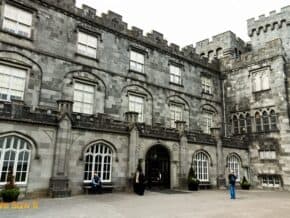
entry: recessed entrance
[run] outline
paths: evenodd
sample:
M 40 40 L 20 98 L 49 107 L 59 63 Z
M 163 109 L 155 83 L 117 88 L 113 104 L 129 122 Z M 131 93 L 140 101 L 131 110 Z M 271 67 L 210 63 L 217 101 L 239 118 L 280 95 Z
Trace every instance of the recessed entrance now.
M 155 188 L 153 187 L 164 188 L 170 188 L 170 156 L 168 150 L 164 146 L 160 145 L 156 145 L 152 147 L 151 147 L 147 153 L 146 156 L 146 165 L 145 167 L 146 171 L 146 175 L 148 179 L 148 184 L 149 188 Z

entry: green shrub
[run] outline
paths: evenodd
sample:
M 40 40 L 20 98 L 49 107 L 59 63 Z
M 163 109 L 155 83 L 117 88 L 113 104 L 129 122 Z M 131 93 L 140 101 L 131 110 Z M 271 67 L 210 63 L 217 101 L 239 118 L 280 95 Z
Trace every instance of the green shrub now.
M 1 191 L 1 196 L 3 199 L 3 201 L 8 202 L 17 201 L 18 197 L 20 193 L 20 192 L 19 188 L 15 188 L 11 189 L 5 189 Z
M 248 190 L 249 189 L 251 185 L 247 180 L 245 176 L 244 176 L 241 182 L 240 183 L 242 189 L 247 189 Z
M 8 173 L 7 182 L 7 183 L 4 187 L 4 189 L 0 192 L 0 196 L 1 196 L 4 202 L 8 202 L 17 201 L 18 197 L 20 193 L 20 192 L 19 188 L 15 185 L 13 173 L 11 168 Z
M 197 190 L 200 182 L 196 177 L 196 175 L 192 166 L 189 171 L 188 178 L 188 189 L 191 190 Z

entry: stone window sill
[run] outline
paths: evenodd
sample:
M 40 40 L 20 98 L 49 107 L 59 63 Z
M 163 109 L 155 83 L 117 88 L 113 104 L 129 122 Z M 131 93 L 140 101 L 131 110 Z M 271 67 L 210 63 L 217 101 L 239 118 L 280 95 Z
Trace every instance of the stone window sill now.
M 32 42 L 34 41 L 32 35 L 31 37 L 27 37 L 22 35 L 20 35 L 16 33 L 14 33 L 4 29 L 1 29 L 1 32 L 5 33 L 20 39 L 24 39 Z
M 267 89 L 255 91 L 252 92 L 255 94 L 257 94 L 270 91 L 272 89 L 270 88 Z
M 128 72 L 131 73 L 135 73 L 146 77 L 147 76 L 144 72 L 140 72 L 135 70 L 129 69 Z
M 170 85 L 178 86 L 179 87 L 183 87 L 181 88 L 185 87 L 181 84 L 176 83 L 172 82 L 169 82 Z
M 99 63 L 99 59 L 97 57 L 93 57 L 77 52 L 76 51 L 75 55 L 78 56 L 92 60 L 98 63 Z
M 213 95 L 212 93 L 202 91 L 202 95 L 214 96 Z

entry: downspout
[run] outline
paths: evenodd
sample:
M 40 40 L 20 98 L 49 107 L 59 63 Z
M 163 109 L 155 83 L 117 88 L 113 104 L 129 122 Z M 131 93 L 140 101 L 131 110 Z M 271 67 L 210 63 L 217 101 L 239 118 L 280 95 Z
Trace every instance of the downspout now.
M 223 114 L 222 118 L 223 128 L 224 134 L 223 134 L 226 138 L 227 136 L 227 129 L 226 118 L 225 103 L 225 86 L 224 88 L 225 84 L 224 82 L 225 80 L 225 76 L 222 76 L 221 80 L 222 92 L 222 106 Z

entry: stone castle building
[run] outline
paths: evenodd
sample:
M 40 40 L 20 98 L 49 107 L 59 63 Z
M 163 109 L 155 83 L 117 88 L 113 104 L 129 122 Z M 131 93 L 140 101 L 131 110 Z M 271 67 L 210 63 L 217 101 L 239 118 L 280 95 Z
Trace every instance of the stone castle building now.
M 146 175 L 154 185 L 170 188 L 185 187 L 189 169 L 192 165 L 201 183 L 201 187 L 220 187 L 225 185 L 228 172 L 233 169 L 240 180 L 244 175 L 255 188 L 290 189 L 290 163 L 289 88 L 290 26 L 290 7 L 282 8 L 280 13 L 271 12 L 269 16 L 260 16 L 258 20 L 248 19 L 248 31 L 251 41 L 246 43 L 230 31 L 214 36 L 212 40 L 204 40 L 197 43 L 195 47 L 189 46 L 180 49 L 178 45 L 168 44 L 161 33 L 154 31 L 145 35 L 142 30 L 136 27 L 129 29 L 120 15 L 110 11 L 100 17 L 96 15 L 96 10 L 85 5 L 80 9 L 75 6 L 75 0 L 0 0 L 0 188 L 6 183 L 8 172 L 12 170 L 17 184 L 25 195 L 48 194 L 53 197 L 82 193 L 84 184 L 90 182 L 93 172 L 97 172 L 105 185 L 121 191 L 129 187 L 137 165 L 141 164 Z M 163 179 L 156 180 L 160 172 Z

